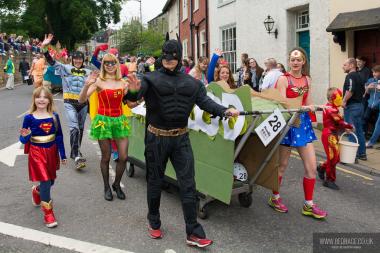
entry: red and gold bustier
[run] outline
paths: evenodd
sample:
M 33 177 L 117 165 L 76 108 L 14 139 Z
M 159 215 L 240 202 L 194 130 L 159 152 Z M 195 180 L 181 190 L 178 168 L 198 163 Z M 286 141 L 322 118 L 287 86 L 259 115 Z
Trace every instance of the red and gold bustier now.
M 122 115 L 123 113 L 122 107 L 123 89 L 105 89 L 98 92 L 99 101 L 98 114 L 106 116 L 114 117 L 118 117 Z

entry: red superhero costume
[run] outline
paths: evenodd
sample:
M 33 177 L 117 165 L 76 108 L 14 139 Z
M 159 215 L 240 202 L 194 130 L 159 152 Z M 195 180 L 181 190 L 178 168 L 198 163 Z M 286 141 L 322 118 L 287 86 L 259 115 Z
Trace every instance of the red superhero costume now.
M 61 157 L 61 159 L 66 159 L 65 151 L 63 141 L 63 137 L 58 114 L 54 113 L 54 116 L 46 119 L 40 119 L 34 118 L 33 114 L 29 114 L 24 117 L 23 128 L 27 129 L 30 128 L 31 134 L 27 136 L 20 136 L 20 140 L 23 144 L 27 144 L 26 153 L 29 153 L 28 159 L 29 177 L 32 182 L 54 180 L 56 177 L 56 171 L 59 170 L 59 158 L 58 153 Z
M 340 160 L 339 156 L 338 137 L 339 132 L 343 131 L 346 129 L 353 129 L 352 125 L 345 122 L 339 112 L 339 108 L 342 104 L 342 91 L 338 89 L 332 94 L 330 101 L 324 106 L 328 107 L 323 111 L 323 126 L 322 137 L 321 137 L 327 158 L 327 160 L 321 165 L 319 170 L 326 173 L 327 181 L 335 182 L 336 178 L 336 165 Z

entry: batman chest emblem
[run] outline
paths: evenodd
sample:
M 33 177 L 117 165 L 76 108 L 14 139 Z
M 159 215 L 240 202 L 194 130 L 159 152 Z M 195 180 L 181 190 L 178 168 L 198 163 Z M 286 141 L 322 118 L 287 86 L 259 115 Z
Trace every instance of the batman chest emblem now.
M 75 76 L 84 76 L 86 75 L 86 71 L 83 69 L 72 68 L 71 70 L 71 74 Z
M 39 127 L 47 134 L 49 133 L 53 125 L 50 121 L 49 123 L 41 123 Z

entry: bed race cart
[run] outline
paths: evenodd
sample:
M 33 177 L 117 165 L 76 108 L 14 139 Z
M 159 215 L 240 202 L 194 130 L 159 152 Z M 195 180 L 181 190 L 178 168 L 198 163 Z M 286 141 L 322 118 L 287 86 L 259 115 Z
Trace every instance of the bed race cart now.
M 251 90 L 249 86 L 243 86 L 233 91 L 222 83 L 211 83 L 207 88 L 208 94 L 213 100 L 227 107 L 232 106 L 242 112 L 240 117 L 227 119 L 214 118 L 206 112 L 195 106 L 189 118 L 189 134 L 194 154 L 196 187 L 199 197 L 198 216 L 204 219 L 208 217 L 207 204 L 214 200 L 218 200 L 226 204 L 230 204 L 231 198 L 237 196 L 241 206 L 250 207 L 252 203 L 252 196 L 254 185 L 259 185 L 271 190 L 278 190 L 278 146 L 292 124 L 297 124 L 298 114 L 304 111 L 290 108 L 299 108 L 300 101 L 290 102 L 280 96 L 278 91 L 273 89 L 262 93 L 257 93 Z M 127 173 L 129 177 L 134 177 L 135 165 L 145 170 L 144 142 L 146 127 L 144 102 L 137 107 L 133 109 L 131 121 L 132 133 L 129 139 L 129 152 Z M 169 161 L 165 174 L 167 181 L 176 183 L 175 171 Z

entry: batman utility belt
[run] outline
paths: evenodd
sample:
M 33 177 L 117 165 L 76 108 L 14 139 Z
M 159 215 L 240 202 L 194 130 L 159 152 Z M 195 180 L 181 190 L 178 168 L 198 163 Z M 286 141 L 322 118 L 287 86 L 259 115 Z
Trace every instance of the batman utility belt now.
M 64 93 L 63 96 L 64 101 L 66 99 L 74 100 L 78 100 L 79 98 L 79 94 L 69 93 Z

